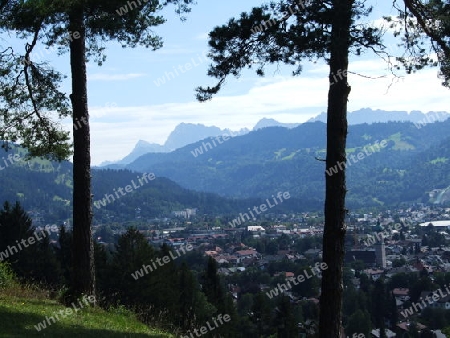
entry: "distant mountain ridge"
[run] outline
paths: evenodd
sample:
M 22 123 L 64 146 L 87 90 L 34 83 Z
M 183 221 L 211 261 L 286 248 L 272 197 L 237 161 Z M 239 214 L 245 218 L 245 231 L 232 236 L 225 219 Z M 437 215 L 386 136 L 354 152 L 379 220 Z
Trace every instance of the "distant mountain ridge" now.
M 174 211 L 197 207 L 199 214 L 237 214 L 281 192 L 289 192 L 291 199 L 280 204 L 278 212 L 322 210 L 324 199 L 325 165 L 321 159 L 326 159 L 326 126 L 323 122 L 302 123 L 297 128 L 267 127 L 214 144 L 212 139 L 202 140 L 169 153 L 147 153 L 127 166 L 127 170 L 92 170 L 92 190 L 94 202 L 113 195 L 118 188 L 127 186 L 143 172 L 154 173 L 156 179 L 120 199 L 95 210 L 95 222 L 123 221 L 140 217 L 147 219 L 154 217 L 164 217 Z M 441 203 L 450 206 L 450 137 L 448 133 L 450 126 L 450 118 L 443 122 L 429 123 L 394 122 L 350 125 L 347 142 L 347 190 L 346 205 L 351 209 L 376 206 L 398 206 L 405 202 Z M 37 159 L 18 161 L 0 171 L 0 201 L 19 201 L 32 213 L 33 221 L 54 222 L 71 217 L 72 181 L 72 163 L 65 161 L 60 163 Z M 377 151 L 372 146 L 383 142 L 387 145 Z M 200 146 L 204 149 L 203 153 L 194 153 Z M 327 172 L 332 174 L 340 170 L 336 164 L 335 170 Z M 205 147 L 208 142 L 213 146 Z
M 238 131 L 232 131 L 229 129 L 221 129 L 215 126 L 206 126 L 202 124 L 180 123 L 170 134 L 164 145 L 148 142 L 143 140 L 139 140 L 130 154 L 126 156 L 121 160 L 115 162 L 111 161 L 104 162 L 99 166 L 107 166 L 111 168 L 122 168 L 123 166 L 132 162 L 142 155 L 149 153 L 165 153 L 170 152 L 209 137 L 213 137 L 225 134 L 236 136 L 243 135 L 249 132 L 248 128 L 244 128 Z
M 326 124 L 320 122 L 302 123 L 297 128 L 267 127 L 253 131 L 243 136 L 235 137 L 225 142 L 213 144 L 212 140 L 203 140 L 168 153 L 151 153 L 141 156 L 137 160 L 126 166 L 127 169 L 140 172 L 153 172 L 157 175 L 166 177 L 188 189 L 216 193 L 224 197 L 241 198 L 257 197 L 266 198 L 279 191 L 289 191 L 292 196 L 301 200 L 304 207 L 310 208 L 323 202 L 324 186 L 324 163 L 316 159 L 326 159 Z M 349 207 L 373 206 L 382 204 L 391 205 L 405 201 L 420 201 L 425 202 L 429 200 L 428 192 L 437 189 L 443 189 L 450 185 L 450 152 L 448 131 L 450 127 L 450 118 L 443 122 L 429 123 L 433 119 L 429 118 L 429 122 L 419 120 L 415 123 L 407 122 L 396 122 L 350 125 L 347 143 L 347 151 L 349 160 L 347 174 L 349 192 L 347 198 Z M 383 140 L 387 145 L 381 150 L 365 156 L 364 149 Z M 425 156 L 427 161 L 421 164 Z
M 253 127 L 253 131 L 264 128 L 269 127 L 277 127 L 294 128 L 300 125 L 300 123 L 283 123 L 279 122 L 274 119 L 262 118 L 264 119 L 259 120 L 255 126 Z
M 123 168 L 137 159 L 141 156 L 150 153 L 167 153 L 210 137 L 214 137 L 225 134 L 236 136 L 246 135 L 249 131 L 246 127 L 238 131 L 232 131 L 228 129 L 222 129 L 216 126 L 206 126 L 202 124 L 180 123 L 170 134 L 164 145 L 152 143 L 143 140 L 139 140 L 133 150 L 120 161 L 107 161 L 102 163 L 100 167 L 106 166 L 109 168 L 118 169 Z M 433 112 L 423 113 L 419 111 L 395 111 L 373 110 L 370 108 L 361 108 L 363 109 L 348 113 L 348 124 L 353 125 L 366 123 L 370 124 L 374 123 L 397 122 L 413 122 L 418 126 L 439 121 L 443 121 L 448 118 L 450 114 L 446 112 Z M 263 118 L 255 124 L 252 130 L 254 131 L 265 128 L 272 127 L 281 127 L 290 129 L 298 127 L 301 123 L 283 123 L 271 118 Z M 310 119 L 306 122 L 321 122 L 326 123 L 327 117 L 325 112 L 322 113 Z
M 366 123 L 370 124 L 375 123 L 398 122 L 428 123 L 441 122 L 450 117 L 449 112 L 439 111 L 437 112 L 431 111 L 427 113 L 423 113 L 420 111 L 412 111 L 409 113 L 406 111 L 395 111 L 373 110 L 370 108 L 363 108 L 353 112 L 349 112 L 347 116 L 348 124 L 351 125 Z M 314 122 L 318 121 L 326 123 L 327 119 L 326 111 L 313 118 L 310 119 L 306 122 Z

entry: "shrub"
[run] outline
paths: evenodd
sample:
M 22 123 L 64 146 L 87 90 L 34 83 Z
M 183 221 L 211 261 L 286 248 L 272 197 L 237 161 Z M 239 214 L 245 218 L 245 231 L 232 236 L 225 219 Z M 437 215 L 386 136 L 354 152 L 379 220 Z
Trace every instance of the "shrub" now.
M 5 262 L 0 262 L 0 289 L 10 287 L 15 284 L 16 281 L 15 276 L 12 270 L 9 265 Z

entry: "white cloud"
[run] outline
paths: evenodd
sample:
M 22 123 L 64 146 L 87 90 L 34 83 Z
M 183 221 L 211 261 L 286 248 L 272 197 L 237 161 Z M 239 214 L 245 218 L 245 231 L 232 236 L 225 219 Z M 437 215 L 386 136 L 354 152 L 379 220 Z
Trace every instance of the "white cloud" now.
M 326 110 L 328 89 L 328 70 L 326 66 L 318 65 L 298 77 L 287 77 L 281 76 L 262 78 L 254 78 L 252 87 L 241 95 L 223 95 L 215 97 L 212 101 L 201 103 L 195 101 L 154 105 L 120 107 L 113 103 L 108 103 L 101 107 L 91 107 L 92 158 L 95 165 L 107 160 L 117 160 L 127 155 L 139 139 L 162 144 L 176 125 L 182 122 L 191 123 L 198 123 L 236 130 L 245 127 L 250 129 L 263 117 L 273 118 L 283 122 L 304 122 L 310 118 Z M 352 88 L 349 98 L 348 109 L 352 111 L 367 107 L 375 109 L 409 111 L 413 110 L 432 111 L 445 111 L 449 108 L 448 90 L 441 86 L 440 81 L 436 78 L 437 68 L 429 69 L 398 79 L 393 80 L 382 60 L 361 60 L 350 63 L 350 70 L 368 77 L 378 77 L 385 74 L 385 78 L 371 79 L 349 73 L 349 82 Z M 235 80 L 231 78 L 225 87 L 232 88 Z
M 204 33 L 199 34 L 193 38 L 196 40 L 207 41 L 209 37 L 209 33 L 208 32 L 204 32 Z

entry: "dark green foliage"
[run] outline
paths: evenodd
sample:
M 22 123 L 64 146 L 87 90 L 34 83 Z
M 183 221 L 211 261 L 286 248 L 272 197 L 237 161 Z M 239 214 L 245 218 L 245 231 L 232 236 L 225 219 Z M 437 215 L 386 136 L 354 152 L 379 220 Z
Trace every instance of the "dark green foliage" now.
M 56 255 L 60 263 L 62 269 L 62 273 L 66 286 L 70 282 L 72 273 L 72 253 L 73 237 L 71 232 L 69 232 L 62 226 L 59 233 L 59 245 L 56 249 Z
M 186 330 L 210 319 L 210 315 L 215 309 L 207 300 L 205 295 L 200 290 L 199 285 L 197 280 L 184 262 L 179 270 L 179 282 L 178 289 L 180 290 L 179 294 L 179 298 L 177 302 L 178 306 L 179 319 L 177 324 L 184 330 Z
M 368 295 L 364 292 L 362 292 L 356 289 L 346 289 L 344 293 L 343 312 L 343 319 L 344 323 L 348 323 L 349 317 L 353 314 L 358 310 L 368 313 L 369 311 L 369 306 Z
M 142 299 L 141 295 L 145 294 L 149 278 L 153 276 L 152 274 L 146 278 L 141 278 L 137 280 L 133 279 L 132 275 L 136 270 L 141 269 L 143 265 L 149 265 L 152 260 L 156 258 L 156 254 L 152 247 L 148 244 L 147 240 L 136 229 L 130 229 L 124 235 L 120 237 L 108 271 L 108 275 L 104 276 L 106 286 L 104 292 L 111 296 L 115 295 L 116 301 L 120 300 L 124 305 L 137 304 L 142 304 Z M 108 298 L 108 302 L 114 303 L 114 299 Z M 118 292 L 122 292 L 118 300 Z
M 83 20 L 86 27 L 87 45 L 87 56 L 92 58 L 100 64 L 105 61 L 105 49 L 102 45 L 104 41 L 115 40 L 121 43 L 123 47 L 135 47 L 139 45 L 155 49 L 162 47 L 162 39 L 154 33 L 151 27 L 158 26 L 167 21 L 158 13 L 166 6 L 175 4 L 177 13 L 182 15 L 190 11 L 191 0 L 144 1 L 140 8 L 130 10 L 124 15 L 119 16 L 116 11 L 127 3 L 120 0 L 106 1 L 91 0 L 86 2 L 72 1 L 63 1 L 59 3 L 48 1 L 28 1 L 24 3 L 10 1 L 8 8 L 3 11 L 3 27 L 10 29 L 19 29 L 24 33 L 31 33 L 38 27 L 46 37 L 42 41 L 48 46 L 55 46 L 62 51 L 68 51 L 69 36 L 65 25 L 68 21 L 68 13 L 71 13 L 82 4 L 83 12 Z
M 304 264 L 303 266 L 298 267 L 293 271 L 296 277 L 301 275 L 305 276 L 305 281 L 297 285 L 293 285 L 292 290 L 298 293 L 301 298 L 304 297 L 310 298 L 311 297 L 315 297 L 319 295 L 320 287 L 320 281 L 317 276 L 313 276 L 313 272 L 312 272 L 310 267 L 315 265 L 308 265 Z M 317 270 L 314 271 L 317 273 Z
M 298 336 L 298 332 L 297 323 L 299 318 L 296 318 L 295 314 L 290 301 L 290 298 L 285 296 L 280 296 L 278 300 L 277 305 L 275 309 L 275 315 L 274 324 L 277 333 L 277 337 L 284 338 L 294 338 Z
M 16 240 L 20 241 L 22 239 L 31 237 L 33 234 L 32 223 L 29 217 L 21 207 L 17 201 L 14 206 L 11 206 L 9 202 L 5 202 L 3 206 L 3 210 L 0 211 L 0 224 L 2 225 L 0 228 L 1 233 L 0 240 L 0 246 L 2 249 L 7 247 L 8 245 L 12 245 L 16 244 Z
M 112 257 L 111 251 L 103 245 L 98 243 L 99 242 L 94 241 L 94 249 L 95 267 L 97 290 L 105 290 L 110 282 L 106 278 L 109 272 L 109 265 L 111 261 Z
M 399 259 L 394 259 L 392 262 L 392 267 L 401 267 L 405 265 L 406 264 L 406 260 L 403 258 Z
M 438 286 L 434 284 L 430 278 L 431 277 L 425 276 L 421 276 L 417 281 L 412 284 L 411 283 L 409 294 L 411 302 L 416 302 L 419 300 L 421 292 L 426 291 L 432 291 L 437 290 Z
M 266 332 L 270 329 L 272 329 L 270 325 L 272 309 L 268 301 L 267 296 L 263 293 L 257 293 L 254 297 L 252 311 L 250 317 L 251 320 L 256 327 L 259 336 Z
M 33 226 L 31 220 L 27 214 L 22 208 L 18 202 L 13 206 L 5 202 L 3 208 L 0 212 L 0 250 L 4 255 L 0 258 L 9 263 L 11 267 L 18 277 L 29 282 L 36 282 L 45 284 L 50 287 L 58 287 L 62 281 L 60 265 L 56 258 L 54 249 L 50 242 L 51 231 L 38 231 Z M 29 241 L 32 237 L 33 242 Z
M 355 332 L 358 336 L 358 334 L 363 333 L 366 337 L 370 337 L 371 328 L 370 315 L 366 312 L 364 312 L 358 309 L 354 314 L 350 316 L 348 324 L 345 331 L 347 336 L 352 337 Z
M 0 45 L 0 138 L 3 142 L 2 148 L 9 149 L 9 143 L 20 142 L 21 146 L 27 148 L 30 156 L 42 156 L 58 160 L 64 160 L 71 154 L 70 147 L 69 133 L 62 130 L 62 126 L 54 120 L 49 111 L 57 112 L 60 119 L 71 115 L 66 97 L 57 87 L 64 77 L 45 64 L 28 62 L 33 49 L 36 45 L 38 29 L 30 42 L 26 42 L 25 54 L 19 53 L 11 47 Z M 4 29 L 9 23 L 14 11 L 13 7 L 19 2 L 6 0 L 1 3 L 7 5 L 0 8 L 0 29 Z
M 210 215 L 225 214 L 235 214 L 242 211 L 242 204 L 255 205 L 259 205 L 263 201 L 255 198 L 244 201 L 240 200 L 227 200 L 214 194 L 191 191 L 180 187 L 175 183 L 163 177 L 157 177 L 128 194 L 113 202 L 99 208 L 95 207 L 96 202 L 104 198 L 106 194 L 114 195 L 114 189 L 132 184 L 132 181 L 139 185 L 137 178 L 142 176 L 142 174 L 134 173 L 128 170 L 94 170 L 93 175 L 94 207 L 96 219 L 107 221 L 109 216 L 114 216 L 116 221 L 126 220 L 135 219 L 135 208 L 141 208 L 141 218 L 160 217 L 164 215 L 169 215 L 173 211 L 188 208 L 198 208 L 198 214 L 206 214 Z
M 436 283 L 440 288 L 444 288 L 445 286 L 450 284 L 450 272 L 435 272 L 433 275 L 434 279 L 434 283 Z
M 391 28 L 395 28 L 395 36 L 402 36 L 402 42 L 398 45 L 404 47 L 405 53 L 396 59 L 405 67 L 407 73 L 413 73 L 427 66 L 435 66 L 439 65 L 440 70 L 439 76 L 442 80 L 442 86 L 450 87 L 450 7 L 448 1 L 444 0 L 436 0 L 424 2 L 417 0 L 404 0 L 398 4 L 394 3 L 399 11 L 399 16 L 395 19 L 391 17 L 386 18 L 391 24 Z M 434 52 L 437 56 L 437 60 L 429 55 Z
M 381 337 L 384 338 L 386 337 L 384 329 L 385 329 L 385 320 L 388 302 L 387 301 L 385 287 L 384 282 L 381 278 L 374 282 L 374 287 L 372 292 L 371 307 L 372 322 L 374 323 L 374 327 L 379 328 L 381 332 Z M 364 333 L 367 331 L 358 331 Z
M 112 254 L 111 261 L 103 248 L 96 256 L 98 288 L 104 306 L 121 304 L 135 310 L 143 321 L 147 323 L 157 322 L 164 326 L 180 328 L 183 332 L 204 324 L 216 310 L 207 300 L 206 296 L 200 291 L 198 282 L 185 263 L 180 265 L 171 257 L 177 257 L 176 253 L 170 254 L 171 249 L 164 244 L 157 252 L 150 246 L 144 236 L 131 227 L 125 234 L 120 237 L 116 249 Z M 160 264 L 166 256 L 170 257 L 170 261 L 164 264 Z M 139 276 L 135 271 L 144 272 Z M 142 270 L 144 265 L 148 266 L 146 270 Z
M 450 325 L 449 319 L 450 315 L 450 311 L 446 309 L 426 307 L 421 313 L 421 319 L 425 325 L 427 325 L 431 330 L 441 329 L 445 327 Z
M 388 281 L 389 289 L 400 288 L 407 288 L 409 284 L 410 285 L 411 285 L 416 282 L 418 278 L 416 274 L 397 273 Z
M 395 327 L 397 322 L 398 322 L 399 318 L 397 310 L 396 302 L 395 298 L 392 293 L 390 289 L 386 289 L 387 295 L 387 305 L 388 309 L 387 311 L 389 318 L 390 327 Z
M 232 322 L 237 320 L 237 313 L 230 294 L 226 290 L 221 279 L 217 273 L 217 263 L 211 256 L 208 259 L 206 268 L 200 278 L 200 282 L 202 286 L 202 291 L 205 295 L 209 303 L 213 305 L 216 309 L 211 315 L 217 315 L 221 314 L 223 315 L 228 314 L 230 317 Z M 234 337 L 234 330 L 232 325 L 224 325 L 216 330 L 226 337 Z
M 221 284 L 220 278 L 217 273 L 217 264 L 215 260 L 211 257 L 209 257 L 205 271 L 201 282 L 202 286 L 202 290 L 205 294 L 207 298 L 210 303 L 217 307 L 218 311 L 223 310 L 219 308 L 223 307 L 225 295 L 223 287 Z
M 23 273 L 24 277 L 28 279 L 36 282 L 40 281 L 54 288 L 61 286 L 63 282 L 60 263 L 55 254 L 55 248 L 50 243 L 49 237 L 45 237 L 44 239 L 35 245 L 31 246 L 29 262 L 25 268 L 26 273 Z
M 0 289 L 12 286 L 16 281 L 16 277 L 13 271 L 10 267 L 8 263 L 2 261 L 1 263 L 0 261 Z
M 422 238 L 422 246 L 434 247 L 438 247 L 444 245 L 445 245 L 446 241 L 444 235 L 440 234 L 437 232 L 432 232 L 428 234 L 424 234 Z

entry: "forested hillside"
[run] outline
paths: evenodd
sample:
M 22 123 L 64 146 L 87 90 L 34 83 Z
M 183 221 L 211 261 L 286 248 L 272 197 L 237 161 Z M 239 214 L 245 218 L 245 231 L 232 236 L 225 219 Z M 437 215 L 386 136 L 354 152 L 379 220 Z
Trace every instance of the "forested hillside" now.
M 165 177 L 156 177 L 152 180 L 142 181 L 142 174 L 126 170 L 107 170 L 92 170 L 94 219 L 98 222 L 107 221 L 125 221 L 135 219 L 136 215 L 136 208 L 140 209 L 140 216 L 144 218 L 166 217 L 175 211 L 191 208 L 197 209 L 197 213 L 210 215 L 225 214 L 233 215 L 242 211 L 242 205 L 256 205 L 261 203 L 262 198 L 233 199 L 221 197 L 216 194 L 192 191 L 182 187 Z M 58 220 L 70 219 L 72 210 L 72 164 L 68 162 L 55 162 L 34 159 L 30 161 L 21 160 L 14 162 L 0 171 L 0 201 L 21 202 L 25 209 L 31 211 L 38 210 L 47 221 L 54 222 Z M 320 208 L 318 204 L 301 205 L 295 198 L 277 206 L 272 211 L 283 212 L 292 212 L 300 209 L 313 208 Z M 20 154 L 20 158 L 25 158 L 25 152 L 21 149 L 15 148 L 13 152 L 4 153 L 3 158 L 7 159 L 8 154 Z M 123 190 L 119 194 L 119 188 L 125 189 L 126 185 L 134 188 L 128 194 Z
M 266 197 L 278 190 L 289 189 L 291 195 L 305 201 L 309 200 L 323 201 L 324 191 L 324 164 L 320 160 L 325 158 L 325 124 L 316 122 L 303 124 L 293 130 L 279 127 L 266 128 L 219 143 L 217 140 L 210 138 L 167 154 L 145 154 L 127 167 L 133 170 L 152 171 L 159 175 L 163 175 L 190 189 L 213 192 L 229 197 Z M 396 122 L 354 125 L 349 128 L 347 148 L 348 166 L 348 206 L 356 207 L 385 204 L 390 205 L 408 201 L 428 201 L 428 191 L 450 185 L 448 178 L 449 166 L 448 157 L 438 149 L 445 148 L 450 121 L 446 121 L 420 126 L 407 122 Z M 385 141 L 386 147 L 375 146 L 377 142 Z M 423 170 L 423 165 L 427 165 L 427 170 Z
M 305 124 L 293 129 L 277 127 L 263 129 L 225 141 L 195 157 L 192 153 L 213 139 L 208 139 L 166 154 L 148 154 L 141 157 L 130 165 L 127 170 L 93 169 L 94 216 L 98 221 L 113 216 L 117 221 L 135 218 L 135 209 L 140 208 L 143 217 L 160 217 L 185 208 L 197 208 L 200 213 L 213 214 L 235 214 L 242 211 L 242 205 L 255 205 L 278 192 L 288 191 L 293 198 L 276 207 L 275 211 L 291 212 L 321 209 L 324 196 L 324 169 L 322 160 L 325 156 L 324 145 L 324 124 L 318 122 Z M 365 124 L 351 127 L 347 151 L 348 161 L 348 205 L 352 208 L 369 206 L 390 205 L 414 201 L 431 202 L 429 192 L 435 189 L 444 189 L 450 185 L 450 155 L 447 145 L 450 140 L 447 133 L 450 120 L 417 128 L 413 123 L 382 123 L 369 125 Z M 68 162 L 53 162 L 37 159 L 25 162 L 25 152 L 20 148 L 10 153 L 4 153 L 3 159 L 9 166 L 0 171 L 0 200 L 19 201 L 27 208 L 47 211 L 49 219 L 64 219 L 70 217 L 72 193 L 72 164 Z M 155 174 L 156 179 L 142 184 L 137 183 L 143 172 Z M 132 185 L 133 180 L 139 187 L 122 196 L 117 189 Z M 8 154 L 20 156 L 18 161 L 8 160 Z M 113 196 L 104 204 L 98 203 L 108 195 Z M 444 196 L 438 202 L 445 202 L 449 199 Z M 385 148 L 379 145 L 384 140 Z

